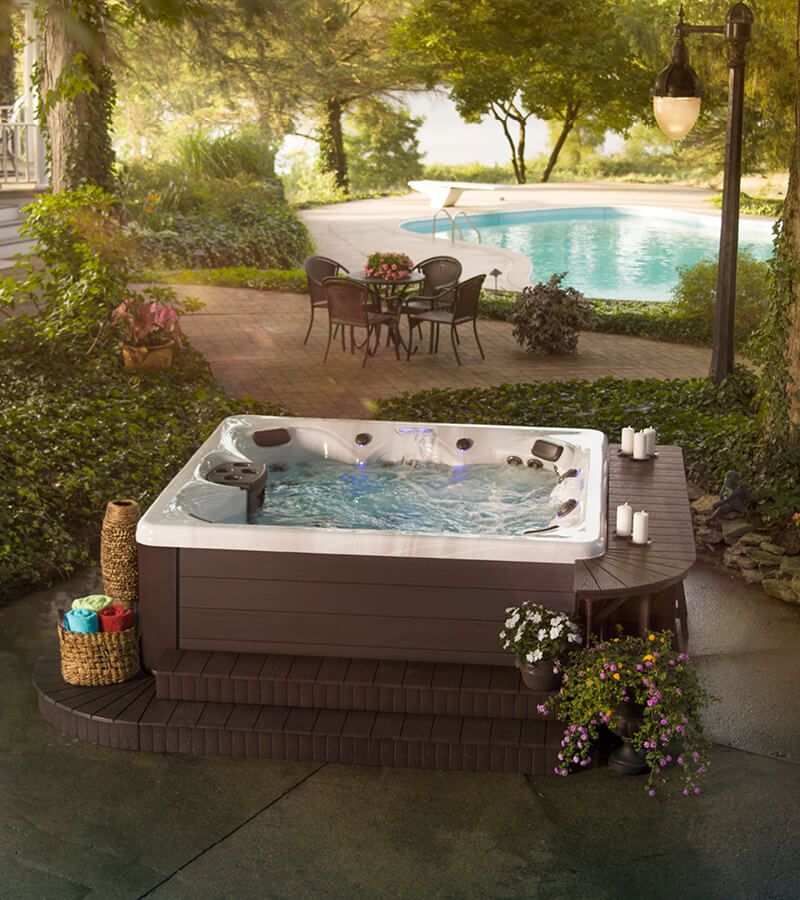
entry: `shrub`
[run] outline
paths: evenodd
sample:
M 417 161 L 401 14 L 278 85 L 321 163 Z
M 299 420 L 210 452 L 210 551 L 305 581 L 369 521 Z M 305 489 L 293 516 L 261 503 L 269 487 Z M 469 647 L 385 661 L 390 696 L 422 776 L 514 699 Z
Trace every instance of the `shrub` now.
M 657 430 L 659 442 L 682 446 L 688 474 L 712 493 L 718 490 L 727 469 L 737 470 L 751 489 L 762 517 L 768 517 L 777 499 L 800 510 L 800 486 L 787 487 L 780 498 L 772 496 L 774 478 L 754 454 L 759 432 L 755 422 L 757 379 L 752 372 L 739 367 L 717 388 L 709 378 L 619 380 L 608 377 L 593 382 L 578 381 L 504 385 L 493 388 L 435 389 L 378 401 L 380 419 L 531 426 L 552 426 L 594 428 L 604 432 L 612 442 L 619 442 L 621 428 L 634 419 L 647 422 Z
M 123 232 L 115 200 L 94 185 L 75 190 L 40 196 L 23 210 L 26 220 L 19 233 L 35 242 L 31 252 L 25 256 L 21 265 L 25 278 L 6 278 L 0 286 L 0 306 L 12 307 L 27 299 L 32 300 L 41 314 L 36 320 L 37 328 L 42 334 L 52 338 L 69 336 L 72 341 L 91 343 L 99 339 L 113 309 L 122 301 L 132 276 L 137 255 L 137 245 Z
M 709 345 L 712 341 L 713 335 L 713 324 L 690 317 L 676 309 L 675 304 L 671 302 L 662 303 L 639 301 L 589 300 L 595 311 L 595 318 L 590 330 L 599 332 L 639 336 L 657 340 L 681 343 Z
M 174 272 L 155 274 L 162 280 L 183 284 L 205 284 L 249 288 L 263 290 L 303 293 L 307 292 L 307 276 L 303 269 L 292 269 L 286 270 L 270 269 L 262 270 L 250 267 L 223 267 L 218 269 L 200 269 L 194 270 L 184 269 Z
M 42 338 L 29 318 L 20 316 L 0 328 L 0 381 L 3 385 L 3 402 L 0 406 L 0 536 L 0 599 L 6 599 L 65 575 L 90 560 L 90 542 L 96 543 L 105 505 L 112 498 L 121 496 L 136 499 L 144 509 L 223 417 L 241 412 L 283 414 L 281 408 L 248 400 L 230 400 L 215 383 L 199 353 L 187 348 L 171 369 L 146 375 L 122 369 L 113 350 L 85 355 L 64 338 Z
M 748 339 L 761 322 L 768 304 L 770 285 L 770 263 L 757 261 L 749 250 L 742 248 L 738 254 L 735 308 L 734 339 L 737 349 L 743 349 Z M 675 311 L 700 330 L 713 334 L 716 299 L 717 263 L 715 259 L 705 258 L 694 265 L 679 268 L 679 282 L 672 290 Z
M 174 217 L 168 228 L 153 230 L 140 224 L 131 228 L 143 250 L 147 261 L 152 266 L 170 268 L 211 268 L 244 266 L 265 269 L 286 269 L 298 267 L 313 248 L 309 234 L 301 221 L 287 206 L 280 204 L 262 204 L 252 199 L 246 199 L 232 205 L 224 212 Z
M 509 320 L 514 324 L 512 334 L 521 346 L 528 351 L 545 354 L 567 354 L 576 352 L 580 329 L 589 327 L 593 317 L 593 308 L 583 301 L 583 296 L 572 287 L 562 288 L 561 283 L 567 272 L 552 275 L 548 282 L 525 287 L 519 295 L 509 315 Z

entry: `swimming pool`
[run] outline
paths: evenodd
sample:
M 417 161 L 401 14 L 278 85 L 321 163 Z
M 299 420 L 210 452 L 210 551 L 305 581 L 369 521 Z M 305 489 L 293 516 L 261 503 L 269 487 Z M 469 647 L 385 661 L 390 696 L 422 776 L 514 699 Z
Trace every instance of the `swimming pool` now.
M 677 268 L 695 263 L 706 256 L 716 258 L 719 246 L 720 218 L 652 207 L 581 207 L 494 213 L 471 214 L 470 218 L 480 232 L 480 243 L 515 251 L 528 258 L 532 265 L 531 282 L 547 281 L 553 273 L 568 272 L 565 282 L 588 297 L 629 300 L 667 301 L 671 299 L 671 290 L 678 281 Z M 757 259 L 766 260 L 772 255 L 772 221 L 740 220 L 739 246 L 748 248 Z M 477 244 L 479 238 L 464 216 L 456 216 L 456 238 Z M 431 234 L 433 218 L 403 222 L 403 229 L 422 234 Z M 437 237 L 450 240 L 450 219 L 440 215 L 436 221 Z

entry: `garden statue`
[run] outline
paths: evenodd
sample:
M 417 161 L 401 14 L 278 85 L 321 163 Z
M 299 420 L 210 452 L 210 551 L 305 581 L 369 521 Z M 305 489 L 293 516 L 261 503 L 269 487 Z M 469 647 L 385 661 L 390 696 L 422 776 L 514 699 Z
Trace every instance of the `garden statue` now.
M 720 499 L 713 504 L 711 515 L 708 520 L 710 524 L 720 518 L 730 519 L 745 514 L 749 500 L 749 492 L 746 486 L 740 484 L 738 472 L 728 471 L 725 475 L 723 486 L 719 494 Z

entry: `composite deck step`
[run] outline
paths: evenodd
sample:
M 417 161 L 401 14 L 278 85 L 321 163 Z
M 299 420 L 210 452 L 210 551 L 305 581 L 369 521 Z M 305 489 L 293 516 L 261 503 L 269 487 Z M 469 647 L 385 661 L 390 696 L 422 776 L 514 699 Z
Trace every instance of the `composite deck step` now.
M 98 687 L 77 687 L 62 681 L 58 656 L 40 658 L 35 667 L 33 679 L 39 698 L 39 709 L 45 720 L 61 731 L 89 743 L 131 750 L 386 766 L 543 775 L 553 771 L 561 735 L 559 723 L 548 720 L 424 713 L 393 712 L 359 709 L 331 709 L 228 701 L 163 699 L 157 696 L 155 676 L 142 674 L 125 683 Z
M 522 719 L 540 719 L 537 707 L 547 696 L 525 688 L 517 669 L 512 666 L 470 665 L 304 656 L 289 656 L 175 649 L 164 652 L 154 668 L 157 696 L 164 700 L 233 702 L 271 706 L 292 706 L 324 709 Z

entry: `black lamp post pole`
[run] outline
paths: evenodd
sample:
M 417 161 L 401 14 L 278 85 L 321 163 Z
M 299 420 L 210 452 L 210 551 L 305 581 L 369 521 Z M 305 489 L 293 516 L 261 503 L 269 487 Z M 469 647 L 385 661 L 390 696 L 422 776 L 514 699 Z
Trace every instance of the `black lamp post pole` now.
M 728 45 L 729 91 L 720 239 L 716 293 L 715 322 L 710 375 L 717 385 L 734 369 L 734 326 L 738 238 L 744 97 L 745 48 L 751 37 L 753 20 L 753 14 L 745 4 L 737 3 L 729 9 L 724 26 L 694 26 L 683 23 L 681 17 L 675 33 L 681 36 L 692 33 L 724 33 Z
M 737 269 L 743 115 L 744 107 L 745 47 L 750 38 L 753 18 L 749 10 L 741 3 L 730 9 L 726 18 L 725 33 L 728 44 L 729 91 L 721 222 L 714 335 L 710 374 L 716 385 L 734 370 L 734 323 Z

